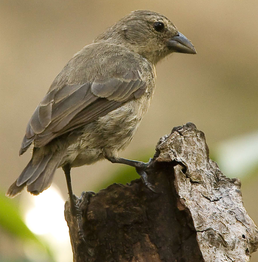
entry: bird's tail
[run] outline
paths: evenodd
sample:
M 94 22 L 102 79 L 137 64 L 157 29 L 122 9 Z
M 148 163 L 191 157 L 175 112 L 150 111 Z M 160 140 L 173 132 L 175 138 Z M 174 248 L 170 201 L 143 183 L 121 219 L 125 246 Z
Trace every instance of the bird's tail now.
M 22 191 L 25 186 L 27 186 L 27 191 L 35 195 L 37 195 L 50 186 L 52 182 L 55 171 L 58 167 L 62 158 L 62 152 L 49 152 L 51 151 L 45 152 L 44 148 L 34 148 L 32 158 L 16 181 L 12 184 L 8 190 L 6 195 L 10 197 L 14 197 L 15 196 Z

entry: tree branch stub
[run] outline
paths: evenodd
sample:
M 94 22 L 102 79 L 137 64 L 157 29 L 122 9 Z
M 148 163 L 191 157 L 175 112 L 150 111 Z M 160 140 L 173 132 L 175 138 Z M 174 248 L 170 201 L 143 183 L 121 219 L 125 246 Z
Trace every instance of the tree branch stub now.
M 139 262 L 202 261 L 208 262 L 215 261 L 249 261 L 251 253 L 257 249 L 258 243 L 258 229 L 247 213 L 243 205 L 240 188 L 241 184 L 238 179 L 230 179 L 224 176 L 215 162 L 209 159 L 209 153 L 204 134 L 196 128 L 194 124 L 189 123 L 181 127 L 174 128 L 171 134 L 161 138 L 156 148 L 153 165 L 148 171 L 148 180 L 155 186 L 156 194 L 147 189 L 139 179 L 134 181 L 127 185 L 114 184 L 94 195 L 84 194 L 77 200 L 80 216 L 72 217 L 69 211 L 69 202 L 66 203 L 65 212 L 66 219 L 69 227 L 75 262 L 87 261 L 91 262 L 106 261 L 122 262 L 126 261 Z M 85 237 L 85 241 L 82 240 L 82 233 Z

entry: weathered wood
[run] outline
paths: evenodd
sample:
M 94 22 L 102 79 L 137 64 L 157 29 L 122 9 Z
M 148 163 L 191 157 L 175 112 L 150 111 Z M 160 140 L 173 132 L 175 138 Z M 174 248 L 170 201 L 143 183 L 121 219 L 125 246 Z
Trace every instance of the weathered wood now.
M 153 193 L 142 184 L 141 180 L 132 181 L 129 185 L 122 185 L 114 184 L 94 195 L 83 193 L 81 198 L 77 200 L 80 215 L 76 217 L 71 216 L 68 201 L 66 204 L 65 215 L 69 227 L 75 262 L 87 261 L 92 262 L 122 262 L 126 261 L 139 262 L 203 261 L 207 262 L 218 261 L 249 261 L 251 253 L 257 249 L 258 243 L 258 230 L 243 206 L 240 188 L 240 181 L 236 179 L 229 179 L 222 174 L 215 162 L 209 159 L 209 152 L 203 132 L 197 130 L 193 124 L 189 123 L 182 127 L 174 128 L 171 134 L 161 138 L 156 148 L 153 164 L 148 171 L 148 180 L 154 185 L 157 193 Z

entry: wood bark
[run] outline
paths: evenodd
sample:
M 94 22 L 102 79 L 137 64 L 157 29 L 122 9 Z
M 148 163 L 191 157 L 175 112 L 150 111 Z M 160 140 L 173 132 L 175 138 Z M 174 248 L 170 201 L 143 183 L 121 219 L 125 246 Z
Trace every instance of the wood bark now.
M 65 215 L 69 228 L 75 262 L 126 262 L 144 262 L 203 261 L 207 262 L 218 261 L 249 261 L 252 253 L 258 248 L 258 229 L 244 208 L 240 188 L 241 184 L 238 179 L 230 179 L 223 175 L 216 163 L 209 158 L 209 152 L 203 132 L 197 130 L 194 124 L 188 123 L 184 126 L 174 128 L 170 134 L 161 138 L 157 145 L 152 164 L 148 170 L 148 181 L 154 185 L 156 194 L 149 190 L 140 179 L 133 181 L 127 185 L 114 184 L 96 194 L 84 193 L 77 199 L 78 215 L 72 217 L 68 201 L 65 207 Z

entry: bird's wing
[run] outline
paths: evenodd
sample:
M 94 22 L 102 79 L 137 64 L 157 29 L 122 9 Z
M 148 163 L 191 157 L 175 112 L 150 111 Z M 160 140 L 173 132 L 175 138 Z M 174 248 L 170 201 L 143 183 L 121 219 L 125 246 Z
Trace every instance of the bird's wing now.
M 95 78 L 95 80 L 91 82 L 87 82 L 83 84 L 69 85 L 64 85 L 62 88 L 50 90 L 38 106 L 28 124 L 23 142 L 20 150 L 20 154 L 24 153 L 34 140 L 34 147 L 42 147 L 57 137 L 89 123 L 119 107 L 124 103 L 142 96 L 146 89 L 146 82 L 142 79 L 140 71 L 136 68 L 135 70 L 131 70 L 115 78 L 111 78 L 104 80 Z

